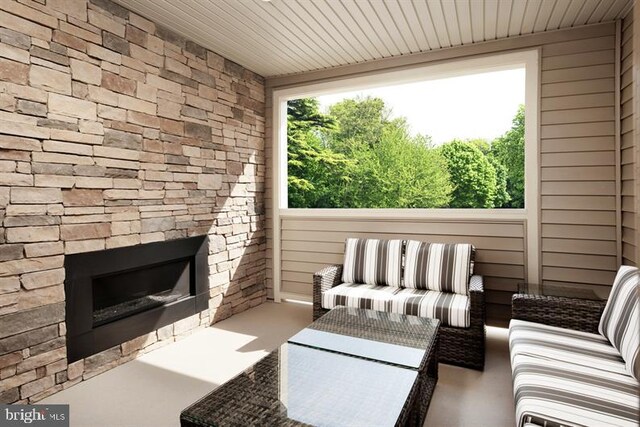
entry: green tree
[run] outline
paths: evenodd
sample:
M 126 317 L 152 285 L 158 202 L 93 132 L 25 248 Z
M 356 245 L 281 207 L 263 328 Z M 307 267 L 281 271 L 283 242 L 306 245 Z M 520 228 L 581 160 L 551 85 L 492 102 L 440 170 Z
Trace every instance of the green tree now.
M 449 201 L 452 188 L 444 160 L 439 153 L 431 149 L 431 139 L 426 135 L 411 136 L 405 117 L 391 119 L 389 109 L 385 107 L 383 99 L 367 97 L 341 101 L 330 108 L 330 112 L 337 122 L 337 130 L 329 136 L 330 146 L 336 151 L 344 154 L 354 162 L 350 175 L 349 185 L 344 194 L 342 206 L 357 208 L 405 208 L 418 207 L 425 208 L 446 206 Z
M 336 205 L 340 199 L 340 192 L 343 191 L 348 181 L 348 170 L 352 162 L 343 155 L 328 149 L 322 138 L 323 132 L 330 131 L 335 128 L 335 121 L 329 116 L 322 114 L 319 110 L 318 100 L 307 98 L 288 101 L 288 124 L 287 133 L 288 165 L 288 189 L 289 207 L 296 208 L 328 207 Z
M 454 186 L 450 208 L 495 208 L 495 202 L 498 191 L 496 170 L 487 158 L 475 144 L 459 140 L 454 140 L 441 146 L 439 150 L 446 161 L 451 180 Z
M 384 102 L 381 98 L 363 97 L 353 99 L 346 99 L 335 104 L 329 108 L 329 114 L 335 118 L 337 125 L 336 129 L 332 136 L 334 141 L 338 143 L 336 148 L 340 149 L 352 142 L 365 142 L 369 144 L 373 144 L 381 139 L 384 128 L 389 122 L 389 118 L 390 112 L 385 107 Z
M 385 129 L 380 140 L 372 147 L 360 142 L 353 146 L 351 156 L 355 161 L 350 182 L 343 203 L 344 207 L 361 208 L 431 208 L 447 206 L 451 198 L 452 188 L 444 159 L 438 152 L 425 146 L 423 139 L 415 140 L 407 137 L 404 129 Z
M 524 207 L 524 108 L 520 107 L 513 121 L 512 128 L 501 137 L 490 143 L 484 139 L 454 140 L 440 147 L 434 147 L 430 137 L 423 135 L 412 136 L 405 118 L 391 118 L 391 112 L 380 98 L 368 97 L 344 100 L 330 107 L 328 114 L 321 113 L 316 99 L 301 99 L 288 102 L 288 172 L 289 206 L 304 208 L 430 208 L 443 207 L 466 208 Z
M 486 156 L 487 159 L 491 164 L 495 170 L 496 174 L 496 194 L 493 201 L 494 207 L 498 208 L 505 207 L 511 199 L 511 197 L 507 189 L 507 169 L 505 166 L 492 156 L 488 155 L 490 156 Z
M 510 198 L 504 204 L 498 206 L 509 208 L 524 208 L 524 134 L 525 124 L 524 105 L 520 105 L 516 114 L 512 122 L 512 127 L 502 136 L 493 141 L 491 148 L 491 156 L 495 158 L 506 170 L 506 188 Z
M 491 149 L 491 142 L 490 142 L 483 138 L 477 138 L 473 139 L 468 139 L 464 141 L 466 142 L 473 145 L 479 149 L 484 155 L 488 155 L 490 153 Z
M 319 103 L 317 99 L 313 98 L 303 98 L 288 101 L 287 105 L 288 123 L 288 131 L 318 129 L 335 129 L 336 123 L 335 119 L 330 115 L 323 114 L 319 109 Z
M 375 147 L 375 154 L 380 158 L 381 172 L 386 176 L 384 188 L 387 202 L 384 207 L 407 208 L 434 208 L 447 206 L 451 200 L 453 189 L 445 160 L 438 151 L 425 146 L 422 138 L 410 138 L 405 133 L 404 138 L 397 134 L 401 131 L 388 129 L 383 135 L 382 142 Z M 405 127 L 401 132 L 407 132 Z

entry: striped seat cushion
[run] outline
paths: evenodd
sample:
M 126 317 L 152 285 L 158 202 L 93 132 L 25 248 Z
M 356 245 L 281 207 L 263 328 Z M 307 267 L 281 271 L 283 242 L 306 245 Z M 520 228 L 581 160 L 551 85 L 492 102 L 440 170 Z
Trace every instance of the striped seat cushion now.
M 638 268 L 630 266 L 621 266 L 617 274 L 599 324 L 599 332 L 610 341 L 613 346 L 618 349 L 626 364 L 626 371 L 637 379 L 640 379 L 640 273 Z
M 597 366 L 601 369 L 618 374 L 626 374 L 624 362 L 619 353 L 606 339 L 600 335 L 520 320 L 514 319 L 510 321 L 509 332 L 510 356 L 523 355 L 576 364 L 583 366 Z
M 345 249 L 342 280 L 346 283 L 360 283 L 374 285 L 385 285 L 399 287 L 401 283 L 401 272 L 403 240 L 385 240 L 348 238 L 345 243 Z
M 343 306 L 370 309 L 387 312 L 439 319 L 443 325 L 458 327 L 468 327 L 470 323 L 470 305 L 468 296 L 424 290 L 408 289 L 394 287 L 344 283 L 322 293 L 322 308 L 331 309 L 337 306 Z
M 517 354 L 512 359 L 513 382 L 517 425 L 523 426 L 529 423 L 545 426 L 636 426 L 640 413 L 638 397 L 638 381 L 628 375 L 613 373 L 605 370 L 539 357 Z
M 404 278 L 404 287 L 416 289 L 427 289 L 436 291 L 449 292 L 468 296 L 469 280 L 475 252 L 474 247 L 470 244 L 454 244 L 432 243 L 409 240 L 406 244 Z
M 347 283 L 343 283 L 322 293 L 322 307 L 326 309 L 331 309 L 337 306 L 342 306 L 390 312 L 392 297 L 400 290 L 397 287 Z
M 470 303 L 469 296 L 452 293 L 418 289 L 410 289 L 406 288 L 401 290 L 392 298 L 391 308 L 391 312 L 396 313 L 431 318 L 435 318 L 440 320 L 443 326 L 451 326 L 465 328 L 470 326 Z

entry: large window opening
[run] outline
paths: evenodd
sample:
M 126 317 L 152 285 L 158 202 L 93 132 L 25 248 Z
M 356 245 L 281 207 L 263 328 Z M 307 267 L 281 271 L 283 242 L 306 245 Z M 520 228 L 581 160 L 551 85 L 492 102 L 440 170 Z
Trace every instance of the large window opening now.
M 525 209 L 525 105 L 526 71 L 523 64 L 497 70 L 468 70 L 455 76 L 349 91 L 337 90 L 317 96 L 298 97 L 287 100 L 286 168 L 287 208 L 377 209 L 382 208 Z
M 437 60 L 431 55 L 424 55 L 425 62 L 417 63 L 422 56 L 401 58 L 339 70 L 327 70 L 280 79 L 271 86 L 272 129 L 270 197 L 274 300 L 299 296 L 294 287 L 281 288 L 282 279 L 288 284 L 308 283 L 307 262 L 314 262 L 315 258 L 290 257 L 294 251 L 316 245 L 319 252 L 339 253 L 344 236 L 377 236 L 389 238 L 420 234 L 434 241 L 469 241 L 469 231 L 473 229 L 473 239 L 503 243 L 513 251 L 523 250 L 525 281 L 538 284 L 540 275 L 540 179 L 547 172 L 540 169 L 539 129 L 540 99 L 540 49 L 530 49 L 503 53 Z M 455 179 L 480 180 L 482 171 L 492 169 L 496 180 L 491 193 L 482 184 L 471 188 L 471 203 L 454 205 Z M 431 82 L 442 92 L 420 93 L 413 91 L 398 104 L 389 100 L 410 85 Z M 481 79 L 495 72 L 497 84 L 476 80 L 464 87 L 459 79 L 453 88 L 465 88 L 455 93 L 446 85 L 459 77 Z M 509 200 L 497 198 L 498 180 L 509 196 Z M 495 225 L 505 225 L 505 232 L 498 237 L 489 229 Z M 509 102 L 496 102 L 505 92 L 515 98 Z M 485 132 L 485 126 L 498 117 L 500 124 Z M 356 159 L 368 168 L 366 173 L 354 166 Z M 440 230 L 441 224 L 448 229 L 460 225 L 456 232 Z M 469 167 L 474 159 L 486 167 Z M 460 164 L 460 174 L 452 179 L 451 175 Z M 372 126 L 361 127 L 357 120 L 364 120 Z M 339 119 L 351 125 L 336 126 Z M 506 175 L 504 182 L 497 179 L 499 173 Z M 381 94 L 368 92 L 375 89 L 387 92 Z M 498 164 L 508 163 L 509 168 L 501 169 Z M 378 141 L 375 152 L 370 141 Z M 517 179 L 509 180 L 510 170 Z M 510 85 L 509 72 L 515 83 Z M 505 139 L 518 143 L 506 144 Z M 316 185 L 328 181 L 328 186 Z

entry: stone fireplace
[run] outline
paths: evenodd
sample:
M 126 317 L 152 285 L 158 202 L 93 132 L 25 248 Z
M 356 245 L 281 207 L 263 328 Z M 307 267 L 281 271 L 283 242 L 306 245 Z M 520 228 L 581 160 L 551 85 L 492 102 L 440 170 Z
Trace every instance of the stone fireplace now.
M 264 78 L 108 0 L 7 0 L 0 9 L 0 197 L 0 403 L 31 403 L 189 334 L 195 330 L 259 304 L 266 300 L 265 279 L 264 189 L 265 169 L 264 136 Z M 66 267 L 78 262 L 91 264 L 94 253 L 117 253 L 121 263 L 109 272 L 97 268 L 89 272 L 92 279 L 83 292 L 92 294 L 80 311 L 91 330 L 79 328 L 67 317 L 78 296 L 64 285 L 77 279 Z M 197 254 L 146 262 L 145 248 L 152 246 L 161 254 L 164 243 L 183 242 L 196 236 L 208 239 L 205 251 L 198 246 Z M 69 342 L 79 337 L 104 338 L 101 345 L 80 351 Z M 161 308 L 180 306 L 178 314 L 158 314 Z M 138 321 L 114 327 L 142 315 L 144 328 L 137 328 Z M 126 264 L 133 260 L 143 262 L 143 267 Z M 193 282 L 206 269 L 204 281 Z

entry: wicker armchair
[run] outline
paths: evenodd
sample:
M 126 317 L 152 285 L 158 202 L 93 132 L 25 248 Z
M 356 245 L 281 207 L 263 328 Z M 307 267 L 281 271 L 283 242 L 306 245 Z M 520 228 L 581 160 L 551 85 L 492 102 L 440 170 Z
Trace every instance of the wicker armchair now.
M 471 322 L 469 328 L 463 328 L 448 326 L 440 326 L 440 332 L 439 361 L 446 363 L 480 370 L 484 369 L 485 355 L 485 299 L 482 281 L 479 276 L 474 276 L 475 280 L 471 280 L 469 285 L 470 305 L 470 318 Z M 330 265 L 314 274 L 313 279 L 313 319 L 317 319 L 329 311 L 322 307 L 322 292 L 341 284 L 343 265 Z

